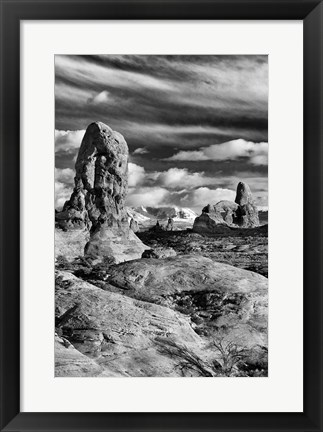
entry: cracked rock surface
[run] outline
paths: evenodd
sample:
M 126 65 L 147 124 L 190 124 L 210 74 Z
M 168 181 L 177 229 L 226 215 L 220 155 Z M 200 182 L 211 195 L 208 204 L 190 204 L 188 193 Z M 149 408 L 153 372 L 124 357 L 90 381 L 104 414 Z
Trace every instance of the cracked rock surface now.
M 221 361 L 220 351 L 210 348 L 211 341 L 219 341 L 227 347 L 233 342 L 248 351 L 243 364 L 258 365 L 266 364 L 265 358 L 267 347 L 267 279 L 261 275 L 224 264 L 215 262 L 207 258 L 190 255 L 163 259 L 141 259 L 108 266 L 103 286 L 95 286 L 66 271 L 56 271 L 56 325 L 59 336 L 66 339 L 75 349 L 98 365 L 100 369 L 93 369 L 96 375 L 107 374 L 121 376 L 183 376 L 184 359 L 178 360 L 176 350 L 184 349 L 204 365 Z M 60 347 L 57 358 L 60 376 L 76 373 L 70 370 L 69 361 L 62 362 L 60 351 L 64 348 Z M 190 364 L 184 376 L 200 376 L 200 370 Z M 202 376 L 213 376 L 214 370 L 207 367 Z M 79 376 L 87 376 L 88 371 L 79 366 Z M 84 368 L 96 366 L 91 363 Z M 80 363 L 86 359 L 79 357 Z
M 105 374 L 123 376 L 181 376 L 175 367 L 176 360 L 161 353 L 158 338 L 166 338 L 192 348 L 204 358 L 203 340 L 192 328 L 188 317 L 166 307 L 128 297 L 118 293 L 106 291 L 87 283 L 67 272 L 56 272 L 56 317 L 61 316 L 68 310 L 72 310 L 71 314 L 59 328 L 60 336 L 66 338 L 72 346 L 68 349 L 60 343 L 55 353 L 59 376 L 69 376 L 71 366 L 69 361 L 63 356 L 74 357 L 81 366 L 74 366 L 78 371 L 78 376 L 88 376 L 92 369 L 96 375 Z

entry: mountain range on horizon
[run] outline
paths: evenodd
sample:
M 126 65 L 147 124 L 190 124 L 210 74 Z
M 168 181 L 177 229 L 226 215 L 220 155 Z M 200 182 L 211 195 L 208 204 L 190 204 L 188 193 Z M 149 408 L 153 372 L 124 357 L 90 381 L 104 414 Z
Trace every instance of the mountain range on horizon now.
M 186 207 L 181 208 L 176 206 L 158 207 L 150 207 L 141 206 L 137 207 L 127 207 L 128 217 L 135 219 L 138 223 L 143 225 L 148 224 L 154 222 L 158 220 L 166 220 L 170 217 L 174 219 L 175 222 L 182 222 L 193 223 L 198 214 L 191 209 Z M 262 225 L 268 223 L 268 209 L 266 210 L 259 209 L 259 220 Z

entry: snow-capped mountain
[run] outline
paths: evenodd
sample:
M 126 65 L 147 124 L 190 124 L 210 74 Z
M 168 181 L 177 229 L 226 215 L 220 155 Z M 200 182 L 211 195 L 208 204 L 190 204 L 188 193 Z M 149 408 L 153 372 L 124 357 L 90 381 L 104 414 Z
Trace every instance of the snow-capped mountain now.
M 127 207 L 127 214 L 129 219 L 135 219 L 138 223 L 142 223 L 143 224 L 148 222 L 152 219 L 148 216 L 147 212 L 144 208 L 145 207 L 140 207 L 141 211 L 139 212 L 134 209 L 130 207 Z M 145 212 L 147 215 L 146 217 L 144 214 L 140 213 Z
M 177 209 L 177 213 L 174 219 L 176 221 L 188 220 L 192 220 L 193 223 L 194 221 L 197 216 L 197 215 L 194 211 L 189 208 L 180 208 L 182 209 Z
M 193 223 L 197 215 L 194 211 L 189 208 L 169 207 L 145 207 L 141 206 L 136 208 L 130 207 L 127 208 L 128 216 L 132 217 L 140 223 L 144 224 L 150 221 L 162 220 L 166 220 L 170 217 L 173 218 L 175 222 L 186 222 Z

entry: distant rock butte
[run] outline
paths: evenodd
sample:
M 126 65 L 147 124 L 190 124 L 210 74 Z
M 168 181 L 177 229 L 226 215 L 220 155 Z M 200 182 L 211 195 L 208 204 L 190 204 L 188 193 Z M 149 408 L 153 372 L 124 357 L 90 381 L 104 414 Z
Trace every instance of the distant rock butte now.
M 174 227 L 174 222 L 173 218 L 169 217 L 171 218 L 168 218 L 167 226 L 166 227 L 166 231 L 173 231 Z
M 258 210 L 253 198 L 250 188 L 245 182 L 239 182 L 236 194 L 235 202 L 224 200 L 212 206 L 209 204 L 203 208 L 201 215 L 195 219 L 193 227 L 193 232 L 221 234 L 230 231 L 230 227 L 252 228 L 259 226 Z
M 141 257 L 143 251 L 147 249 L 129 227 L 128 218 L 125 206 L 125 200 L 128 188 L 128 146 L 123 136 L 106 125 L 100 122 L 95 122 L 88 126 L 81 144 L 75 166 L 76 172 L 74 180 L 74 189 L 69 201 L 65 203 L 62 212 L 56 213 L 56 222 L 58 226 L 66 230 L 82 229 L 86 228 L 90 230 L 90 237 L 85 247 L 84 252 L 86 256 L 95 259 L 111 258 L 116 262 L 120 262 Z
M 152 227 L 149 230 L 149 231 L 158 232 L 164 231 L 164 227 L 161 225 L 160 224 L 158 220 L 157 220 L 156 224 Z

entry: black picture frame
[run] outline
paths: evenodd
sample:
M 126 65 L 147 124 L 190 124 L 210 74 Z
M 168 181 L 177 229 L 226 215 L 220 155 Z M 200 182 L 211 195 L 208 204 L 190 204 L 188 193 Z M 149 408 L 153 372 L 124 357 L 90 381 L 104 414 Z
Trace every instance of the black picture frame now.
M 323 73 L 323 3 L 317 0 L 168 0 L 164 1 L 130 0 L 109 1 L 71 0 L 0 0 L 1 10 L 1 153 L 1 209 L 0 213 L 1 245 L 0 269 L 1 279 L 1 398 L 1 431 L 199 431 L 323 431 L 322 413 L 323 409 L 322 387 L 322 266 L 322 202 Z M 33 20 L 138 19 L 212 19 L 303 20 L 304 30 L 304 409 L 303 413 L 94 413 L 20 413 L 20 313 L 19 302 L 20 292 L 20 150 L 19 146 L 20 132 L 20 20 Z M 285 366 L 294 359 L 285 359 Z

